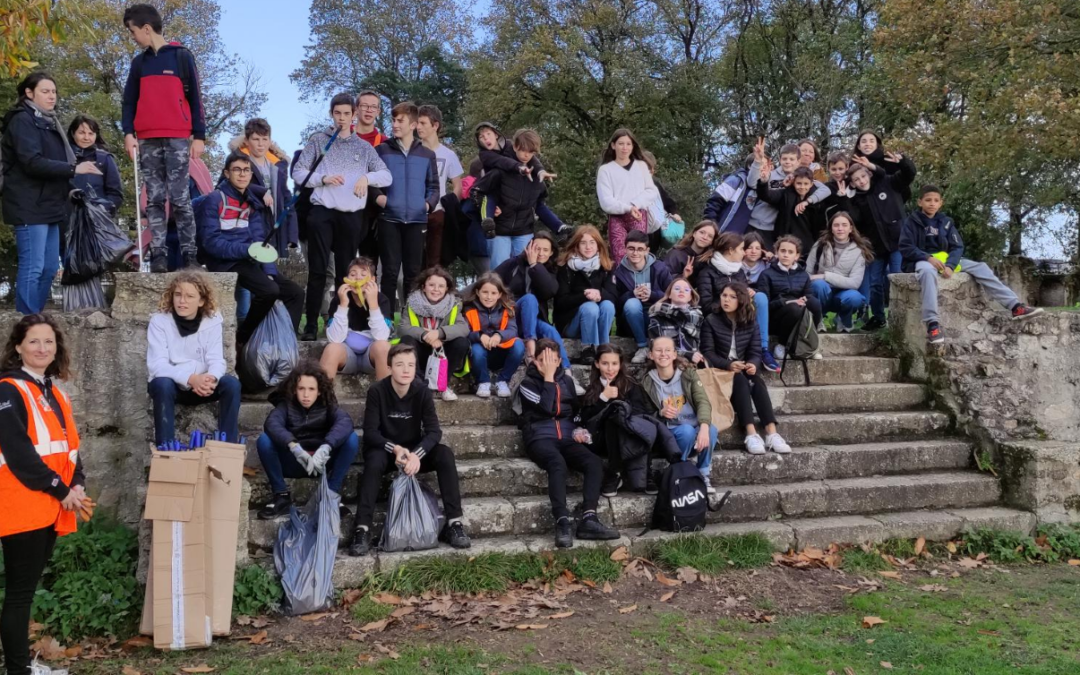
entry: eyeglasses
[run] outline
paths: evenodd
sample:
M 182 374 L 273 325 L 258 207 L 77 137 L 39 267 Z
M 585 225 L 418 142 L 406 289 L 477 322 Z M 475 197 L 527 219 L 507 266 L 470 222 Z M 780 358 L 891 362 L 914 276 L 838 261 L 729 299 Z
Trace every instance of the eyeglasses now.
M 229 172 L 240 176 L 252 174 L 252 169 L 249 167 L 233 167 L 229 169 Z
M 644 253 L 648 251 L 647 247 L 636 246 L 632 247 L 627 247 L 626 250 L 628 252 L 640 253 Z
M 362 104 L 357 107 L 361 110 L 370 111 L 378 111 L 380 107 L 379 105 L 366 104 Z

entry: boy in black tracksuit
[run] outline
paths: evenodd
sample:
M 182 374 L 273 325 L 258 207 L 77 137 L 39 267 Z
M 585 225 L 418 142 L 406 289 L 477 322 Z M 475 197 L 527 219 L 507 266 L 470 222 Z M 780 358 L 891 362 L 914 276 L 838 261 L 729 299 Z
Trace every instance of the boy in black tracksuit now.
M 561 367 L 558 347 L 553 341 L 545 339 L 537 341 L 536 360 L 528 368 L 519 389 L 520 413 L 518 417 L 528 457 L 548 474 L 548 492 L 556 525 L 555 542 L 557 548 L 567 548 L 573 545 L 570 523 L 570 513 L 566 501 L 566 480 L 568 468 L 582 472 L 584 478 L 583 493 L 583 515 L 577 526 L 577 538 L 591 540 L 607 540 L 619 538 L 618 531 L 602 524 L 596 516 L 604 470 L 603 460 L 583 444 L 588 434 L 573 423 L 577 401 L 573 384 Z
M 363 428 L 364 471 L 359 480 L 359 502 L 352 542 L 349 548 L 349 556 L 364 556 L 370 551 L 374 508 L 383 474 L 394 465 L 407 475 L 436 471 L 447 523 L 439 538 L 455 548 L 470 548 L 471 542 L 464 529 L 458 475 L 453 451 L 441 442 L 442 434 L 432 394 L 422 377 L 416 378 L 416 352 L 414 346 L 399 344 L 391 348 L 388 358 L 392 376 L 378 381 L 368 389 Z
M 769 297 L 769 333 L 780 338 L 775 350 L 778 359 L 784 356 L 779 352 L 780 346 L 788 347 L 790 334 L 798 325 L 806 308 L 811 312 L 815 326 L 820 333 L 822 320 L 821 305 L 811 290 L 811 281 L 805 267 L 798 262 L 801 251 L 801 242 L 794 236 L 786 235 L 779 238 L 776 243 L 777 258 L 762 272 L 757 284 L 757 289 Z M 814 354 L 815 359 L 822 358 L 819 352 Z

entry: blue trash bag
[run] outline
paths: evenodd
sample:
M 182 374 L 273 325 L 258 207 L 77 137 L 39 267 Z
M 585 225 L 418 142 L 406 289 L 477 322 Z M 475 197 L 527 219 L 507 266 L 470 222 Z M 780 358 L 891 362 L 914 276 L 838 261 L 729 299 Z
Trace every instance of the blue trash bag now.
M 330 490 L 325 472 L 321 478 L 318 490 L 302 509 L 291 507 L 289 520 L 280 528 L 274 547 L 274 562 L 285 592 L 285 610 L 291 615 L 299 615 L 328 609 L 334 604 L 334 591 L 332 583 L 333 568 L 340 537 L 340 496 Z

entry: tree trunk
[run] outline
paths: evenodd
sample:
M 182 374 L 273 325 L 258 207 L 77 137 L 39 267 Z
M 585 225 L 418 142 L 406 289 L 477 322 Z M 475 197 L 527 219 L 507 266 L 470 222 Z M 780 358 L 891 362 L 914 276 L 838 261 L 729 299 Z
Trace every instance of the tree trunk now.
M 1010 207 L 1010 212 L 1008 230 L 1009 237 L 1008 248 L 1008 255 L 1013 256 L 1022 255 L 1022 239 L 1023 215 L 1019 206 Z

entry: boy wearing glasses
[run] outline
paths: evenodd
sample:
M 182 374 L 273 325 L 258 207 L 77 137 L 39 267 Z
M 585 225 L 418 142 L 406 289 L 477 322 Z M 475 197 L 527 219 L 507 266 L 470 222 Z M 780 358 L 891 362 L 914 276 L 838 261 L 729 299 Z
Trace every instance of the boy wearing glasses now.
M 294 330 L 298 329 L 304 294 L 300 286 L 279 274 L 274 263 L 261 264 L 249 256 L 251 243 L 262 242 L 271 225 L 263 219 L 265 189 L 252 183 L 253 164 L 247 155 L 234 151 L 226 160 L 222 178 L 214 191 L 201 200 L 196 213 L 199 248 L 208 270 L 212 272 L 236 272 L 238 285 L 252 294 L 250 310 L 237 330 L 236 339 L 238 347 L 246 343 L 277 300 L 281 300 L 290 315 Z

